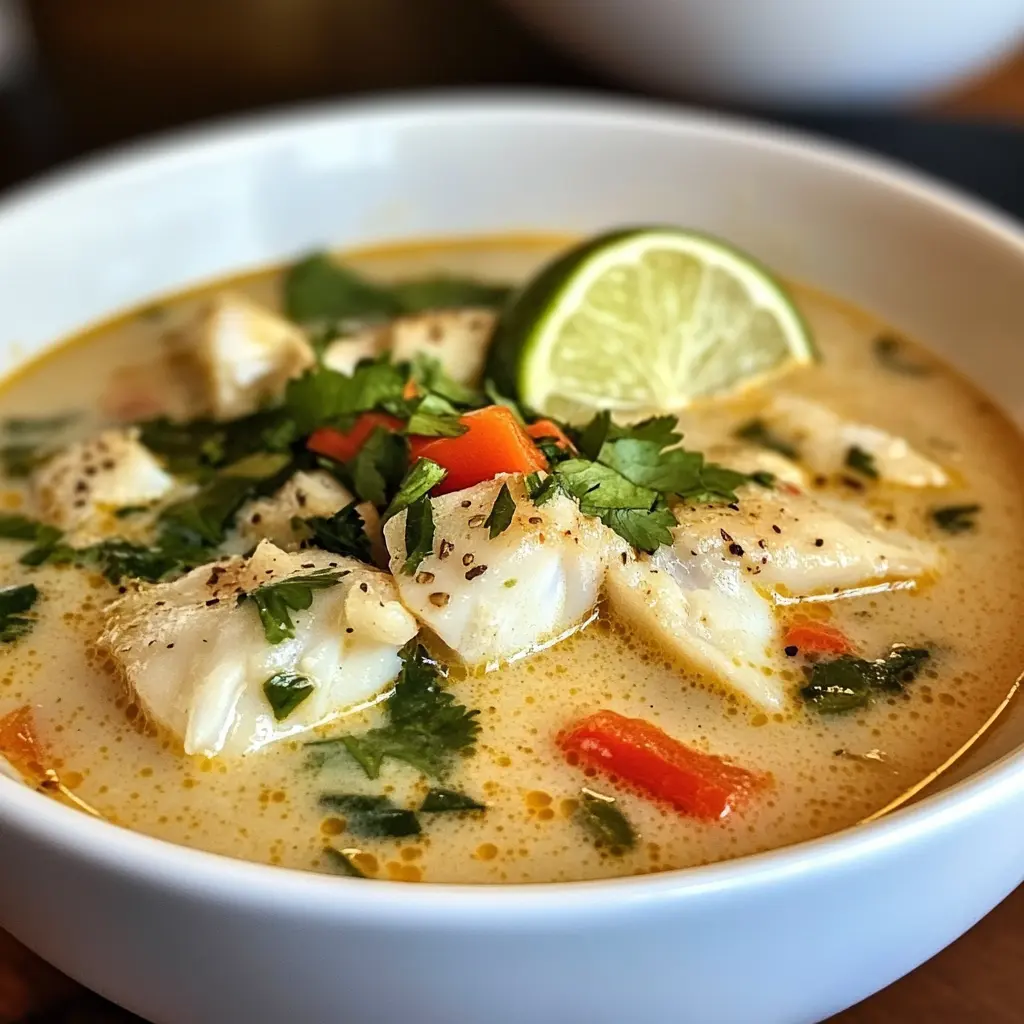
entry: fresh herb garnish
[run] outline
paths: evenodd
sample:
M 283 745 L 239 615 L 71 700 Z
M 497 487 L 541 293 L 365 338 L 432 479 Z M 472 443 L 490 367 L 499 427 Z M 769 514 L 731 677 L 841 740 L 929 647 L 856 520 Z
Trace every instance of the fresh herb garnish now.
M 263 691 L 277 721 L 284 720 L 311 695 L 315 688 L 309 677 L 280 671 L 268 679 L 263 683 Z
M 404 428 L 404 434 L 411 435 L 437 437 L 456 437 L 466 433 L 469 428 L 460 421 L 460 413 L 450 401 L 436 394 L 428 394 L 415 402 Z
M 80 418 L 81 413 L 73 412 L 44 417 L 14 417 L 4 420 L 2 425 L 4 433 L 11 435 L 35 435 L 53 433 L 63 430 Z
M 45 528 L 42 524 L 34 520 L 18 514 L 8 513 L 0 513 L 0 538 L 5 539 L 37 541 L 40 531 Z
M 266 640 L 273 645 L 295 636 L 295 626 L 290 612 L 308 609 L 312 604 L 314 592 L 334 587 L 347 573 L 343 570 L 318 569 L 308 573 L 264 584 L 246 594 L 240 595 L 239 604 L 249 599 L 254 603 L 263 624 Z
M 294 424 L 298 435 L 303 436 L 324 425 L 337 425 L 338 421 L 356 414 L 377 409 L 406 415 L 408 406 L 403 394 L 408 378 L 408 371 L 384 358 L 360 362 L 349 376 L 324 367 L 318 367 L 289 382 L 285 391 L 283 411 Z
M 419 809 L 420 813 L 438 813 L 486 810 L 486 806 L 468 795 L 457 791 L 440 788 L 432 788 L 427 793 Z
M 470 752 L 480 729 L 475 717 L 480 713 L 456 703 L 453 695 L 442 688 L 439 668 L 422 647 L 412 642 L 402 652 L 403 666 L 393 693 L 384 704 L 388 723 L 358 735 L 352 734 L 337 739 L 312 742 L 310 764 L 320 767 L 342 750 L 347 751 L 361 766 L 369 778 L 378 778 L 383 759 L 389 757 L 406 762 L 430 777 L 441 777 L 448 771 L 455 755 Z
M 877 479 L 879 475 L 874 455 L 853 444 L 848 450 L 845 459 L 845 465 L 871 479 Z
M 489 539 L 494 539 L 506 530 L 511 524 L 516 512 L 516 504 L 508 488 L 507 483 L 503 483 L 494 501 L 489 514 L 484 523 L 489 530 Z
M 580 790 L 578 819 L 599 846 L 606 849 L 613 855 L 620 856 L 635 845 L 637 835 L 628 820 L 618 808 L 615 799 L 585 787 Z
M 443 398 L 455 406 L 466 409 L 479 407 L 487 403 L 484 396 L 474 389 L 451 378 L 445 371 L 440 361 L 433 357 L 421 353 L 416 355 L 410 365 L 411 379 L 421 391 Z
M 431 502 L 429 497 L 425 495 L 408 506 L 404 531 L 405 537 L 406 559 L 403 565 L 403 572 L 408 575 L 414 575 L 423 559 L 432 553 L 434 536 L 434 522 Z
M 408 443 L 405 437 L 378 426 L 372 432 L 349 466 L 353 488 L 358 496 L 378 508 L 384 508 L 392 495 L 396 494 L 404 479 L 408 465 Z
M 336 870 L 340 874 L 356 878 L 367 878 L 366 874 L 355 863 L 354 858 L 360 851 L 351 849 L 347 850 L 339 850 L 335 847 L 325 846 L 323 852 L 327 860 Z
M 812 667 L 807 685 L 800 690 L 801 696 L 824 714 L 835 714 L 866 707 L 878 692 L 898 692 L 916 677 L 923 662 L 931 656 L 929 650 L 898 645 L 893 647 L 887 657 L 871 661 L 845 655 L 831 661 L 819 662 Z
M 0 588 L 0 643 L 12 643 L 29 632 L 34 624 L 35 616 L 25 614 L 32 609 L 39 597 L 39 590 L 32 584 Z
M 5 475 L 11 478 L 23 478 L 28 476 L 55 452 L 51 449 L 42 447 L 38 445 L 21 443 L 0 446 L 0 460 Z
M 893 372 L 908 376 L 928 376 L 931 372 L 931 368 L 906 357 L 904 349 L 904 343 L 897 338 L 890 335 L 882 335 L 874 340 L 874 351 L 877 361 L 884 367 Z
M 115 538 L 81 549 L 62 549 L 59 545 L 53 548 L 46 561 L 75 560 L 80 566 L 96 566 L 110 582 L 115 584 L 124 578 L 143 579 L 154 583 L 179 570 L 183 565 L 183 560 L 194 563 L 200 562 L 206 554 L 196 551 L 187 559 L 183 550 L 173 552 L 158 545 L 146 546 Z
M 407 313 L 433 310 L 472 307 L 498 308 L 503 305 L 512 289 L 509 285 L 489 283 L 467 278 L 445 275 L 411 280 L 394 284 L 392 291 Z
M 353 501 L 330 516 L 315 516 L 304 518 L 295 517 L 292 521 L 293 528 L 300 526 L 305 529 L 316 546 L 330 552 L 368 562 L 372 560 L 370 540 L 364 528 L 363 520 L 357 509 L 357 503 Z
M 930 514 L 932 519 L 939 528 L 951 534 L 957 534 L 974 530 L 976 526 L 975 516 L 980 512 L 981 506 L 977 504 L 967 504 L 963 505 L 954 505 L 933 509 Z
M 405 476 L 398 491 L 385 511 L 383 518 L 386 521 L 426 495 L 447 476 L 447 470 L 429 459 L 419 458 Z
M 14 478 L 26 477 L 57 451 L 56 437 L 79 417 L 79 412 L 45 417 L 17 417 L 4 420 L 0 429 L 8 440 L 0 448 L 0 461 L 7 476 Z
M 420 834 L 421 828 L 415 812 L 397 807 L 387 796 L 327 793 L 321 796 L 319 802 L 321 806 L 344 816 L 347 830 L 357 836 L 368 838 L 398 838 Z
M 796 447 L 774 434 L 761 419 L 755 418 L 742 425 L 734 433 L 734 437 L 776 452 L 790 459 L 797 459 L 799 454 Z
M 388 319 L 398 316 L 403 312 L 403 307 L 391 290 L 384 286 L 375 284 L 343 266 L 324 253 L 317 253 L 309 256 L 289 268 L 283 281 L 283 302 L 285 314 L 292 320 L 301 323 L 313 323 L 322 321 Z

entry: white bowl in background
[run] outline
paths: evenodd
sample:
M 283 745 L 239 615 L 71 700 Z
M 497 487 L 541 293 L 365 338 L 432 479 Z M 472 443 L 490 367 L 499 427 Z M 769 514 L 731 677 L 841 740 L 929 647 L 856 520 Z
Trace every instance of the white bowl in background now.
M 812 106 L 880 104 L 908 100 L 947 87 L 982 69 L 1017 45 L 1024 30 L 1024 0 L 678 0 L 502 0 L 510 8 L 560 46 L 628 83 L 676 95 L 704 95 L 760 106 Z
M 706 867 L 610 881 L 499 887 L 409 885 L 324 876 L 241 862 L 182 848 L 94 820 L 0 776 L 0 925 L 81 982 L 159 1024 L 326 1022 L 457 1024 L 620 1024 L 624 1021 L 766 1024 L 819 1020 L 887 985 L 957 937 L 1018 884 L 1024 872 L 1024 704 L 1015 703 L 993 738 L 969 757 L 945 790 L 878 822 L 787 849 Z M 805 279 L 877 312 L 961 366 L 1018 420 L 1024 422 L 1024 236 L 1015 224 L 939 185 L 836 147 L 761 126 L 643 106 L 540 96 L 374 103 L 295 112 L 192 133 L 99 159 L 19 192 L 0 205 L 0 372 L 73 329 L 149 296 L 330 244 L 535 229 L 589 232 L 620 223 L 674 222 L 728 237 L 786 275 Z

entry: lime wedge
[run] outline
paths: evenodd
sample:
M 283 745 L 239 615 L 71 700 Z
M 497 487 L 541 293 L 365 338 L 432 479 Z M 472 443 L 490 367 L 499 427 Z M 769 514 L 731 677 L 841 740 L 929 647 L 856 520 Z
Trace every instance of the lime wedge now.
M 583 419 L 597 409 L 650 413 L 680 409 L 701 398 L 723 395 L 818 357 L 809 330 L 782 285 L 752 258 L 713 238 L 676 228 L 622 230 L 587 241 L 552 262 L 513 296 L 498 323 L 489 354 L 487 372 L 502 393 L 516 394 L 529 408 L 570 419 Z

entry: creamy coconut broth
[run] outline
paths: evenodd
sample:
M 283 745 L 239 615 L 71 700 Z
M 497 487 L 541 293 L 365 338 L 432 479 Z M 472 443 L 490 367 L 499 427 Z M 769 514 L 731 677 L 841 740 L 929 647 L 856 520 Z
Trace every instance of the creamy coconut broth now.
M 181 736 L 144 713 L 109 645 L 98 645 L 109 603 L 139 586 L 128 577 L 113 585 L 95 565 L 19 565 L 32 540 L 0 539 L 4 585 L 37 585 L 31 630 L 0 647 L 0 712 L 8 759 L 48 790 L 122 826 L 178 843 L 254 861 L 325 871 L 356 869 L 371 878 L 437 882 L 516 882 L 585 879 L 665 870 L 725 859 L 809 839 L 856 823 L 883 808 L 932 772 L 980 730 L 1009 692 L 1024 661 L 1024 636 L 1017 627 L 1024 602 L 1024 540 L 1019 529 L 1024 453 L 1015 430 L 979 392 L 929 354 L 905 339 L 878 346 L 886 325 L 829 297 L 794 284 L 792 291 L 823 358 L 729 399 L 692 407 L 683 414 L 684 447 L 710 449 L 739 430 L 778 442 L 762 411 L 775 395 L 806 397 L 851 421 L 879 428 L 907 442 L 949 479 L 940 487 L 896 486 L 851 466 L 836 474 L 807 473 L 806 493 L 853 504 L 938 552 L 942 569 L 919 572 L 908 589 L 884 589 L 893 579 L 869 581 L 883 592 L 799 602 L 779 586 L 774 681 L 786 695 L 777 709 L 748 699 L 603 601 L 585 626 L 566 639 L 490 671 L 467 667 L 425 627 L 418 638 L 449 671 L 443 686 L 463 708 L 479 710 L 475 750 L 455 752 L 440 781 L 395 757 L 385 757 L 374 779 L 344 749 L 307 744 L 365 732 L 387 720 L 382 703 L 244 754 L 186 755 Z M 170 393 L 158 361 L 223 284 L 166 301 L 95 328 L 27 366 L 0 390 L 6 444 L 57 444 L 118 421 L 150 419 Z M 573 757 L 563 739 L 574 724 L 603 709 L 647 721 L 675 740 L 757 773 L 757 784 L 719 821 L 689 814 Z M 825 623 L 863 659 L 883 659 L 895 643 L 929 652 L 902 688 L 877 689 L 867 706 L 829 715 L 798 695 L 815 663 L 837 655 L 783 649 L 786 629 Z M 525 279 L 565 243 L 514 239 L 498 243 L 435 245 L 349 254 L 345 263 L 381 282 L 442 272 L 501 282 Z M 323 794 L 387 796 L 396 808 L 415 811 L 437 787 L 469 796 L 487 809 L 417 813 L 418 833 L 396 838 L 368 834 L 351 805 L 324 806 Z M 582 787 L 614 799 L 637 837 L 629 848 L 596 838 L 581 822 Z M 280 310 L 281 273 L 274 271 L 230 283 L 233 290 L 272 310 Z M 7 513 L 41 517 L 27 480 L 6 478 L 0 498 Z M 101 530 L 146 540 L 152 514 L 107 510 Z M 15 418 L 57 416 L 79 414 L 60 436 L 45 428 L 20 434 Z M 745 501 L 776 500 L 772 489 L 748 483 L 736 503 L 742 517 Z M 26 755 L 23 729 L 10 727 L 27 705 L 35 747 Z M 447 537 L 437 498 L 431 559 Z M 251 598 L 231 613 L 251 615 L 258 642 L 264 636 Z M 296 622 L 331 598 L 327 589 L 312 594 L 312 611 L 292 610 Z M 979 511 L 935 517 L 935 511 L 966 504 Z M 228 548 L 239 554 L 252 551 L 252 537 Z M 757 567 L 757 550 L 736 556 Z M 331 569 L 328 555 L 310 571 Z M 450 560 L 473 554 L 457 546 Z M 346 862 L 324 850 L 345 850 Z

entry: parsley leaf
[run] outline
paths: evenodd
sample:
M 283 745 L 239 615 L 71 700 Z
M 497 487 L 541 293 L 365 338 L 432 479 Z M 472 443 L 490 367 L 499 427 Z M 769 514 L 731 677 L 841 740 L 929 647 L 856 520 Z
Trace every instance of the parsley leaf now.
M 976 528 L 975 516 L 981 510 L 981 506 L 977 504 L 968 504 L 964 505 L 954 505 L 933 509 L 930 514 L 932 519 L 938 527 L 951 534 L 957 534 L 972 531 Z
M 321 806 L 344 816 L 348 831 L 360 837 L 371 838 L 383 837 L 396 838 L 421 834 L 421 828 L 415 813 L 398 807 L 386 796 L 326 793 L 321 796 L 319 802 Z
M 866 707 L 877 692 L 897 692 L 916 677 L 922 663 L 931 656 L 927 649 L 895 645 L 886 658 L 870 661 L 847 655 L 829 661 L 818 662 L 811 669 L 808 682 L 800 691 L 802 698 L 814 705 L 821 714 L 836 714 Z
M 273 711 L 275 720 L 280 721 L 285 719 L 304 701 L 311 695 L 315 687 L 309 678 L 303 675 L 281 672 L 267 679 L 263 685 L 264 694 Z
M 324 253 L 314 253 L 290 267 L 283 280 L 283 306 L 288 318 L 301 324 L 329 320 L 392 318 L 403 312 L 402 302 L 387 287 L 373 283 L 340 264 Z
M 419 458 L 406 475 L 399 488 L 384 514 L 383 519 L 386 521 L 424 496 L 447 476 L 447 470 L 429 459 Z
M 636 844 L 637 834 L 627 819 L 618 808 L 616 800 L 585 787 L 580 790 L 578 820 L 595 841 L 598 847 L 606 849 L 615 856 L 620 856 Z
M 314 742 L 306 745 L 313 748 L 311 763 L 320 766 L 340 749 L 346 750 L 361 766 L 370 779 L 378 778 L 383 760 L 388 757 L 406 762 L 429 776 L 442 777 L 450 768 L 454 754 L 471 752 L 480 727 L 475 718 L 480 713 L 456 703 L 453 695 L 442 688 L 438 667 L 422 646 L 411 642 L 403 651 L 403 666 L 393 693 L 384 704 L 388 723 L 358 735 L 350 734 L 338 739 Z
M 423 560 L 433 551 L 434 527 L 431 500 L 425 495 L 408 506 L 405 527 L 405 535 L 406 559 L 403 565 L 403 572 L 408 575 L 414 574 Z
M 879 475 L 874 456 L 858 446 L 854 445 L 848 449 L 845 459 L 845 465 L 871 479 L 877 479 Z
M 875 356 L 880 365 L 893 372 L 907 376 L 928 376 L 932 372 L 930 367 L 906 357 L 904 343 L 899 339 L 890 335 L 881 335 L 875 339 L 873 348 Z
M 790 459 L 796 459 L 800 456 L 796 447 L 773 433 L 761 419 L 755 418 L 742 425 L 734 433 L 734 437 L 776 452 Z
M 470 811 L 486 811 L 486 806 L 466 794 L 453 790 L 438 788 L 432 788 L 427 793 L 419 809 L 420 813 L 440 813 Z
M 34 624 L 35 616 L 25 614 L 32 609 L 39 597 L 39 590 L 32 584 L 0 588 L 0 643 L 12 643 L 29 632 Z
M 277 644 L 295 636 L 295 626 L 290 613 L 311 607 L 314 592 L 334 586 L 348 573 L 343 570 L 318 569 L 303 575 L 294 576 L 261 585 L 248 593 L 240 596 L 239 603 L 250 599 L 254 604 L 262 621 L 267 642 Z
M 488 527 L 490 540 L 496 538 L 510 526 L 516 511 L 516 504 L 508 488 L 507 483 L 503 483 L 495 499 L 489 514 L 483 525 Z
M 396 493 L 401 485 L 408 467 L 408 443 L 405 437 L 378 425 L 349 465 L 354 490 L 361 499 L 370 502 L 378 508 L 384 508 L 388 503 L 390 496 Z
M 357 503 L 353 501 L 332 515 L 293 519 L 293 528 L 298 523 L 306 529 L 315 545 L 324 550 L 369 563 L 372 559 L 370 540 L 365 530 L 362 518 L 357 510 Z

